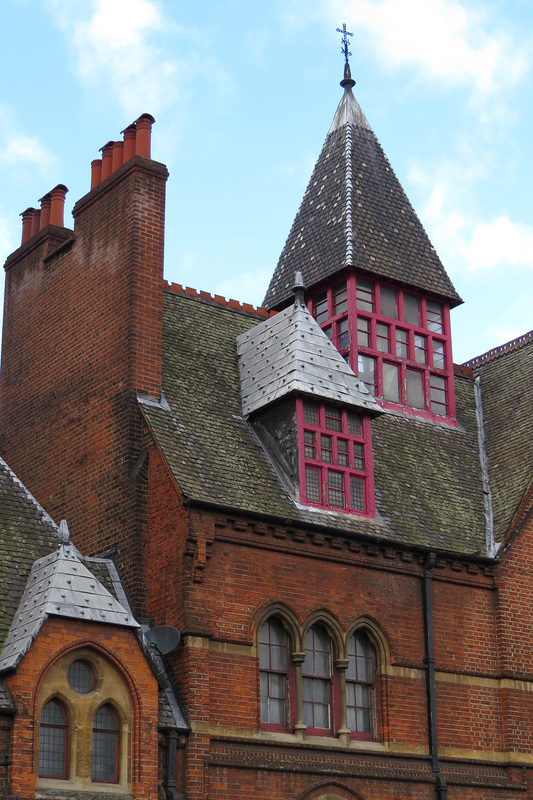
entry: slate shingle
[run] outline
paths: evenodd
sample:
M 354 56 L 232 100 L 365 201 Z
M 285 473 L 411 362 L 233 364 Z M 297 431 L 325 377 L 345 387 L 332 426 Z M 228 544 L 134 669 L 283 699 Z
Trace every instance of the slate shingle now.
M 530 484 L 533 460 L 533 440 L 529 429 L 533 413 L 533 341 L 527 337 L 521 337 L 526 341 L 515 350 L 505 345 L 500 354 L 478 364 L 474 364 L 474 374 L 480 378 L 486 449 L 493 506 L 495 541 L 500 542 L 504 537 L 525 491 Z
M 368 124 L 348 86 L 336 115 L 340 125 L 334 124 L 327 137 L 265 297 L 264 305 L 269 308 L 282 308 L 291 297 L 295 271 L 301 271 L 306 286 L 310 287 L 348 267 L 364 270 L 377 276 L 406 284 L 447 299 L 453 306 L 462 302 L 390 165 L 375 135 Z
M 377 514 L 375 521 L 340 513 L 317 511 L 302 507 L 283 487 L 248 423 L 242 417 L 236 337 L 257 323 L 252 317 L 168 290 L 164 298 L 163 385 L 169 409 L 142 404 L 142 408 L 177 483 L 186 498 L 305 523 L 329 526 L 332 531 L 360 533 L 400 542 L 472 554 L 485 552 L 484 510 L 472 381 L 461 377 L 457 381 L 458 428 L 401 415 L 384 414 L 372 422 Z

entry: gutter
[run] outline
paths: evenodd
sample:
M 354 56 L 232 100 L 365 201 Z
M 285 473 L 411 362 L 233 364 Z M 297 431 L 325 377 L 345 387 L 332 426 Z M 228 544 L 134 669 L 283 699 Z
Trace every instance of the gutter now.
M 436 563 L 436 556 L 435 552 L 430 552 L 425 561 L 422 587 L 423 601 L 425 656 L 424 661 L 427 666 L 426 677 L 426 696 L 429 746 L 432 770 L 435 776 L 435 791 L 437 800 L 447 800 L 447 790 L 446 781 L 440 771 L 440 766 L 438 756 L 438 745 L 435 668 L 433 612 L 432 599 L 432 584 L 431 571 Z

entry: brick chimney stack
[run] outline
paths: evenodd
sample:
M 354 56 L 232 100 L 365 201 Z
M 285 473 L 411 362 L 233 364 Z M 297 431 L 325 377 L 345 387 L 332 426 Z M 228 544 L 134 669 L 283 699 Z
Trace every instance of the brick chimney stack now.
M 23 243 L 6 261 L 5 308 L 0 379 L 0 453 L 55 520 L 66 518 L 74 540 L 86 553 L 97 553 L 116 545 L 123 572 L 133 577 L 129 585 L 142 587 L 135 575 L 142 569 L 143 473 L 134 467 L 141 454 L 142 423 L 136 399 L 138 391 L 158 400 L 161 390 L 163 266 L 165 185 L 168 173 L 165 166 L 150 159 L 150 137 L 153 118 L 146 114 L 124 130 L 124 141 L 107 143 L 102 149 L 102 158 L 92 162 L 92 189 L 73 206 L 74 230 L 62 227 L 66 187 L 60 184 L 42 197 L 40 210 L 30 208 L 22 213 Z M 143 607 L 142 596 L 137 597 L 139 609 Z

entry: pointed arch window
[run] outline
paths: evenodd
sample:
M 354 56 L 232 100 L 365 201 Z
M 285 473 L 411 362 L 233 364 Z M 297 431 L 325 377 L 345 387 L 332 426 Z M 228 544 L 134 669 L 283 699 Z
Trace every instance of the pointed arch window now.
M 261 722 L 263 726 L 275 729 L 286 729 L 288 724 L 288 709 L 289 659 L 289 640 L 287 632 L 281 621 L 278 617 L 273 616 L 268 619 L 260 629 L 259 638 L 259 647 Z
M 40 719 L 39 754 L 39 777 L 62 779 L 67 779 L 67 766 L 69 731 L 69 724 L 67 712 L 65 706 L 58 699 L 51 699 L 44 706 L 41 712 Z
M 347 726 L 352 733 L 358 737 L 371 738 L 374 734 L 374 714 L 376 670 L 376 659 L 375 650 L 368 636 L 365 631 L 359 630 L 350 638 L 348 645 L 348 666 L 346 674 L 346 698 Z
M 111 705 L 107 704 L 100 707 L 95 714 L 93 720 L 92 753 L 92 780 L 96 782 L 117 783 L 119 777 L 118 773 L 120 728 L 118 716 Z
M 305 725 L 312 730 L 332 730 L 332 646 L 330 638 L 325 628 L 320 625 L 314 625 L 307 633 L 305 639 L 305 658 L 302 671 L 303 693 L 303 717 Z

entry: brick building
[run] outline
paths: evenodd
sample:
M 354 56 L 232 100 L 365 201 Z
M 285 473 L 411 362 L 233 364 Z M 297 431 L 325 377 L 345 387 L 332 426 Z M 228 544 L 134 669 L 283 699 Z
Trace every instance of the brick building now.
M 73 231 L 63 225 L 64 186 L 57 187 L 23 215 L 23 244 L 7 260 L 0 402 L 0 453 L 54 520 L 66 518 L 76 547 L 93 557 L 112 559 L 127 590 L 133 619 L 144 625 L 175 625 L 182 633 L 181 645 L 165 657 L 165 665 L 182 703 L 187 725 L 174 716 L 174 737 L 167 740 L 160 791 L 189 800 L 251 798 L 258 800 L 503 799 L 533 796 L 533 603 L 530 592 L 532 565 L 530 393 L 533 338 L 530 334 L 458 367 L 451 358 L 450 310 L 461 301 L 355 99 L 348 67 L 342 82 L 344 93 L 261 309 L 163 281 L 165 167 L 150 158 L 150 115 L 143 115 L 92 164 L 92 190 L 75 204 Z M 44 658 L 56 659 L 53 632 L 63 628 L 52 613 L 40 637 L 18 664 L 3 668 L 23 724 L 10 741 L 12 765 L 4 767 L 15 797 L 46 796 L 48 778 L 39 772 L 43 724 L 30 687 Z M 142 720 L 132 715 L 129 741 L 114 780 L 94 781 L 85 791 L 149 796 L 153 786 L 137 780 L 134 753 L 153 761 Z M 33 782 L 20 780 L 19 742 L 31 736 L 33 756 L 24 755 Z M 61 797 L 78 789 L 74 766 L 62 776 Z M 97 623 L 85 623 L 84 654 L 100 636 Z M 63 702 L 57 687 L 47 697 Z M 76 749 L 68 734 L 65 751 Z

